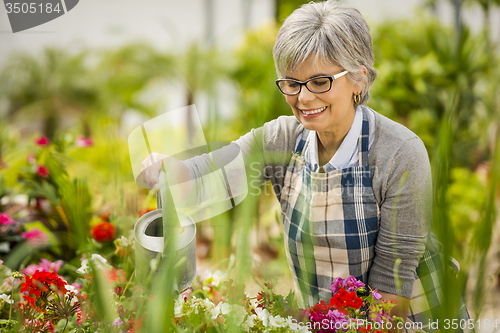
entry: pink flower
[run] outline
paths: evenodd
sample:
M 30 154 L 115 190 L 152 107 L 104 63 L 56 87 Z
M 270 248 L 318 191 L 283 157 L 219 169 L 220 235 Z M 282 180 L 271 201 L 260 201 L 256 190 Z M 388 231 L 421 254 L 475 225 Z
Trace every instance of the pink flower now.
M 76 146 L 81 147 L 88 147 L 93 146 L 93 139 L 91 138 L 86 138 L 81 135 L 79 135 L 76 140 L 75 142 Z
M 43 178 L 47 178 L 49 174 L 49 171 L 47 167 L 43 165 L 39 165 L 37 169 L 37 175 L 38 175 Z
M 21 236 L 25 239 L 26 239 L 28 243 L 32 246 L 37 247 L 42 246 L 48 243 L 48 235 L 47 235 L 42 231 L 38 229 L 34 228 L 22 233 Z
M 11 225 L 15 224 L 15 221 L 9 214 L 5 213 L 0 213 L 0 225 Z
M 354 291 L 360 288 L 365 287 L 365 284 L 362 282 L 356 279 L 354 276 L 350 275 L 344 282 L 344 286 L 346 290 L 347 288 L 349 292 Z
M 70 285 L 72 286 L 76 289 L 76 293 L 77 295 L 81 293 L 80 292 L 83 286 L 81 284 L 77 283 L 74 283 Z
M 333 281 L 331 286 L 330 289 L 334 294 L 338 292 L 342 287 L 350 292 L 355 291 L 360 288 L 365 287 L 365 284 L 361 281 L 357 280 L 354 276 L 350 275 L 347 279 L 343 280 L 341 277 L 337 278 Z
M 31 164 L 35 164 L 36 162 L 36 157 L 32 154 L 30 154 L 26 156 L 26 161 Z
M 50 140 L 46 137 L 42 135 L 43 136 L 40 136 L 36 141 L 35 139 L 35 144 L 39 146 L 48 146 L 50 142 Z
M 115 319 L 112 324 L 114 326 L 117 328 L 123 324 L 123 322 L 119 317 Z
M 341 312 L 336 309 L 332 310 L 329 310 L 326 316 L 329 319 L 335 323 L 339 322 L 337 323 L 349 322 L 348 318 L 346 318 L 345 314 Z
M 374 300 L 378 300 L 382 298 L 382 296 L 379 292 L 378 294 L 378 290 L 376 289 L 375 288 L 372 292 L 372 296 L 376 299 Z
M 33 275 L 36 270 L 38 270 L 42 272 L 53 272 L 58 273 L 58 272 L 63 264 L 62 260 L 55 261 L 57 262 L 52 262 L 44 258 L 42 258 L 40 264 L 38 265 L 33 264 L 26 267 L 22 272 L 28 275 Z
M 335 295 L 343 286 L 343 279 L 339 277 L 337 277 L 332 283 L 330 289 Z

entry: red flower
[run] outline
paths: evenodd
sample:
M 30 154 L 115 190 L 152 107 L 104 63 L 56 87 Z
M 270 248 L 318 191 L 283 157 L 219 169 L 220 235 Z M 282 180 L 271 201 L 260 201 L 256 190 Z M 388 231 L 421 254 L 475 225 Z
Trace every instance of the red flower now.
M 50 144 L 50 140 L 46 137 L 42 135 L 37 139 L 35 140 L 35 144 L 39 146 L 48 146 Z
M 347 306 L 351 308 L 358 309 L 362 306 L 363 302 L 361 298 L 359 296 L 358 298 L 356 294 L 354 291 L 351 293 L 354 293 L 354 296 L 351 295 L 351 297 L 347 302 Z
M 105 242 L 114 240 L 115 236 L 115 229 L 114 225 L 108 222 L 103 221 L 93 226 L 91 230 L 91 234 L 92 238 L 99 242 Z
M 67 292 L 66 288 L 67 282 L 60 278 L 58 274 L 54 272 L 42 272 L 38 270 L 31 276 L 26 276 L 24 281 L 21 285 L 20 292 L 28 294 L 22 296 L 30 305 L 33 308 L 40 312 L 44 311 L 45 300 L 47 300 L 49 295 L 54 292 L 61 294 L 65 294 Z
M 359 309 L 362 306 L 363 302 L 361 298 L 357 296 L 355 291 L 349 292 L 342 287 L 330 300 L 330 306 L 337 308 L 341 312 L 347 308 Z
M 330 308 L 331 304 L 330 305 L 323 300 L 320 301 L 320 302 L 316 304 L 312 310 L 317 313 L 326 314 L 327 314 Z
M 39 165 L 37 169 L 37 175 L 43 178 L 47 178 L 49 175 L 49 171 L 47 167 L 43 165 Z
M 359 326 L 358 329 L 363 333 L 365 333 L 371 331 L 372 327 L 372 325 L 370 324 L 368 324 L 367 327 Z

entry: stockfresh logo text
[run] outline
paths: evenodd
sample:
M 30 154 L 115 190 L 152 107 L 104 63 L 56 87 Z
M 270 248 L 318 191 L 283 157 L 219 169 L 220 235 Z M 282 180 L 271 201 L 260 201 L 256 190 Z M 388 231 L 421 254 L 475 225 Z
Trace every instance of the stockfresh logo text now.
M 55 19 L 63 15 L 75 7 L 80 0 L 3 0 L 13 33 L 21 31 L 35 27 Z

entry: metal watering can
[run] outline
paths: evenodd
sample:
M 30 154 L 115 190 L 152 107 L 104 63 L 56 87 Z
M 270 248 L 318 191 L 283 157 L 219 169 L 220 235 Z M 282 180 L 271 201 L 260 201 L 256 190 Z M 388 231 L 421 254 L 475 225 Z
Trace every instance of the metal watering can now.
M 163 252 L 165 240 L 163 214 L 162 202 L 161 198 L 167 199 L 164 202 L 167 209 L 175 210 L 175 207 L 163 172 L 160 172 L 160 184 L 166 184 L 167 186 L 161 189 L 161 196 L 157 193 L 157 205 L 158 209 L 147 213 L 140 217 L 136 223 L 134 229 L 135 241 L 136 275 L 138 281 L 142 288 L 150 293 L 154 293 L 146 282 L 151 273 L 151 261 L 156 258 L 166 256 Z M 176 227 L 168 229 L 178 234 L 175 237 L 175 263 L 185 260 L 176 271 L 175 284 L 175 288 L 179 293 L 189 288 L 196 277 L 196 226 L 194 220 L 186 214 L 177 211 L 177 214 L 170 214 L 174 220 L 170 223 Z

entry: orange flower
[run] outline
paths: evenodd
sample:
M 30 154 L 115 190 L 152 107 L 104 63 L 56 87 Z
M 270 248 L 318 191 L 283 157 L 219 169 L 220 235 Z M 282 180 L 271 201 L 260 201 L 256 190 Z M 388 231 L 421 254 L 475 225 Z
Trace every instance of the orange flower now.
M 127 280 L 126 273 L 121 269 L 117 270 L 114 266 L 112 269 L 108 271 L 108 281 L 111 282 L 115 282 L 118 284 L 123 284 L 127 282 Z
M 101 222 L 93 226 L 91 230 L 91 234 L 92 238 L 99 242 L 105 242 L 114 240 L 115 236 L 115 229 L 114 225 L 108 222 Z

